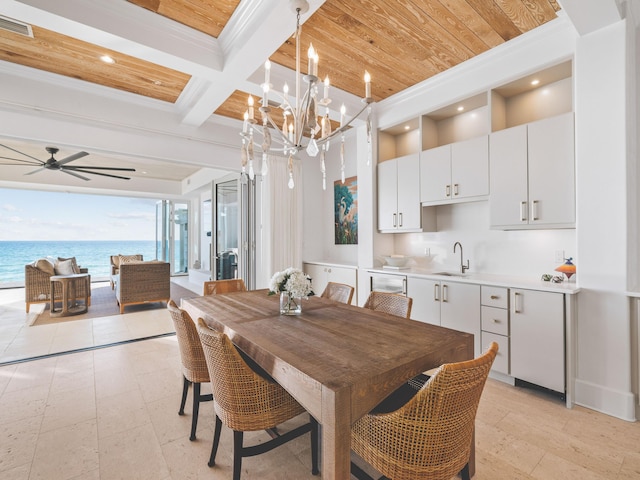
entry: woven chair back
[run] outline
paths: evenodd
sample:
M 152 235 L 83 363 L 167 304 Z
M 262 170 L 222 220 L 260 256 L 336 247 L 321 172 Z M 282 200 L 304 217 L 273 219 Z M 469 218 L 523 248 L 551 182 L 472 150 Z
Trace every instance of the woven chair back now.
M 210 381 L 209 373 L 204 354 L 196 326 L 187 312 L 177 307 L 173 300 L 170 300 L 167 306 L 173 322 L 176 333 L 181 359 L 183 375 L 189 381 L 195 383 L 205 383 Z
M 369 296 L 364 306 L 366 308 L 406 318 L 410 318 L 412 306 L 412 298 L 403 295 L 392 293 L 372 291 Z
M 227 293 L 241 291 L 247 291 L 247 289 L 244 280 L 240 278 L 240 279 L 217 280 L 204 282 L 203 295 L 209 295 Z
M 434 480 L 449 480 L 459 473 L 469 460 L 476 413 L 482 392 L 491 367 L 498 350 L 498 346 L 494 341 L 483 355 L 473 360 L 442 365 L 411 400 L 397 410 L 386 414 L 369 414 L 357 421 L 352 428 L 352 449 L 387 477 L 399 480 L 429 479 Z
M 280 385 L 257 374 L 244 360 L 226 334 L 211 329 L 199 318 L 198 330 L 211 378 L 216 413 L 223 423 L 233 430 L 242 431 L 253 431 L 271 428 L 305 411 Z
M 354 292 L 354 287 L 346 284 L 331 282 L 329 282 L 321 295 L 321 297 L 330 299 L 340 303 L 351 304 L 352 299 Z

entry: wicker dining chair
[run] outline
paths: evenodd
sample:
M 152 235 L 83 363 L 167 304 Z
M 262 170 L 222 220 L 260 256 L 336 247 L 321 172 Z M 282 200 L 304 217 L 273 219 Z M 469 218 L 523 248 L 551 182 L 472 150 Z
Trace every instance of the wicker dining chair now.
M 171 315 L 176 333 L 182 366 L 183 380 L 183 389 L 179 415 L 183 415 L 189 387 L 193 383 L 193 400 L 192 423 L 190 435 L 190 441 L 196 440 L 196 432 L 200 403 L 204 401 L 213 401 L 212 394 L 201 395 L 201 384 L 210 382 L 209 372 L 202 347 L 195 324 L 187 312 L 177 307 L 173 300 L 169 300 L 167 307 Z
M 212 381 L 216 418 L 213 443 L 209 463 L 210 467 L 214 466 L 223 423 L 234 431 L 233 463 L 233 480 L 240 480 L 242 458 L 261 454 L 269 451 L 308 432 L 311 437 L 312 474 L 318 474 L 318 423 L 310 414 L 310 422 L 282 434 L 275 430 L 276 426 L 303 413 L 305 409 L 285 390 L 256 365 L 250 365 L 241 355 L 226 334 L 209 328 L 202 319 L 198 319 L 198 330 Z M 243 446 L 243 432 L 265 430 L 273 437 L 269 441 L 251 446 Z
M 354 287 L 342 283 L 328 282 L 325 289 L 321 295 L 322 298 L 327 298 L 338 302 L 347 304 L 351 304 L 352 299 L 354 292 Z
M 487 377 L 498 350 L 498 344 L 493 342 L 484 354 L 473 360 L 455 363 L 443 364 L 423 387 L 404 404 L 395 410 L 388 412 L 383 409 L 376 409 L 360 419 L 352 426 L 351 435 L 352 450 L 386 477 L 396 480 L 449 480 L 459 473 L 463 480 L 469 480 L 469 462 L 476 412 Z M 358 467 L 352 462 L 352 472 L 358 479 L 371 479 Z
M 368 308 L 372 310 L 379 311 L 409 319 L 411 314 L 412 302 L 412 298 L 400 294 L 374 291 L 372 291 L 364 304 L 364 308 Z
M 220 280 L 208 281 L 204 282 L 203 296 L 217 294 L 234 292 L 239 291 L 247 291 L 247 289 L 244 280 L 240 278 L 236 279 Z

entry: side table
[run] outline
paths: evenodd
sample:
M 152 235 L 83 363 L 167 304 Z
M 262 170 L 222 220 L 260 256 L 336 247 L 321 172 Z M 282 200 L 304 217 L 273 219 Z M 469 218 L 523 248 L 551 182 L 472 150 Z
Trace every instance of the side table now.
M 54 275 L 50 277 L 50 316 L 55 317 L 75 315 L 87 312 L 88 308 L 88 294 L 90 287 L 88 283 L 90 277 L 88 273 L 80 273 L 82 274 L 62 275 Z M 55 283 L 60 282 L 62 289 L 62 304 L 60 309 L 56 311 L 55 304 Z M 79 282 L 85 282 L 84 296 L 78 299 L 77 294 Z M 82 304 L 77 303 L 78 300 L 83 300 Z

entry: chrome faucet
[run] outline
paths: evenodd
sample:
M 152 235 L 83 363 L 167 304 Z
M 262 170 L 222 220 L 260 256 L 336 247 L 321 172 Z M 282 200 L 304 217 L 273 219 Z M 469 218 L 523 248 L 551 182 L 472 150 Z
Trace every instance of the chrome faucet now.
M 469 264 L 469 259 L 467 259 L 467 263 L 468 264 L 464 265 L 463 254 L 463 248 L 460 242 L 455 242 L 454 245 L 454 254 L 456 251 L 456 247 L 460 245 L 460 270 L 463 275 L 470 267 Z

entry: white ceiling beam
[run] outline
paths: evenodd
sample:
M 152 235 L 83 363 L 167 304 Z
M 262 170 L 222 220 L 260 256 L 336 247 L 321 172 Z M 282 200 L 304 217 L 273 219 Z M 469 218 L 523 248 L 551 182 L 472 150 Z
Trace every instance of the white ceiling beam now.
M 616 22 L 622 19 L 616 0 L 558 0 L 563 10 L 567 15 L 579 34 L 583 36 Z

